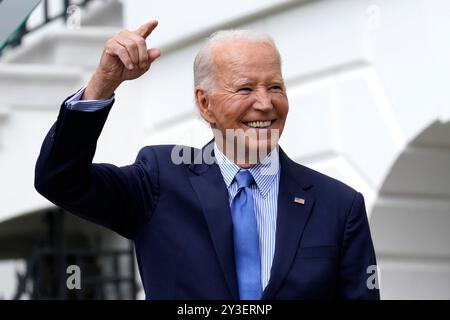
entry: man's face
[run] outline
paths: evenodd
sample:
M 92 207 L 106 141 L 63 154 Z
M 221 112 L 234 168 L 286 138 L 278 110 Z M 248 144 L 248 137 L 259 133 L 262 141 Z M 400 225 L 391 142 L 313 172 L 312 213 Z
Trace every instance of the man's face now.
M 239 143 L 245 146 L 246 152 L 258 152 L 262 149 L 266 152 L 270 152 L 278 143 L 277 137 L 281 136 L 285 123 L 288 111 L 288 101 L 282 76 L 279 58 L 274 48 L 268 44 L 263 43 L 227 42 L 217 45 L 213 50 L 213 67 L 215 81 L 211 92 L 205 100 L 206 110 L 202 110 L 203 117 L 211 124 L 212 128 L 217 129 L 224 138 L 221 143 Z M 241 129 L 241 132 L 245 132 L 245 139 L 227 136 L 227 131 Z M 220 146 L 221 141 L 217 141 L 217 133 L 216 140 Z

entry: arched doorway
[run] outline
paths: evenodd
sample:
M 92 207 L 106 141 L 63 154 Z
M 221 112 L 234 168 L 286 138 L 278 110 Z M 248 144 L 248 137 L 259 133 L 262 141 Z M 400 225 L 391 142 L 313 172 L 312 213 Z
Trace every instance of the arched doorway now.
M 429 126 L 411 142 L 407 146 L 394 163 L 381 188 L 370 217 L 372 233 L 380 270 L 382 299 L 450 299 L 450 122 L 444 123 L 437 121 Z

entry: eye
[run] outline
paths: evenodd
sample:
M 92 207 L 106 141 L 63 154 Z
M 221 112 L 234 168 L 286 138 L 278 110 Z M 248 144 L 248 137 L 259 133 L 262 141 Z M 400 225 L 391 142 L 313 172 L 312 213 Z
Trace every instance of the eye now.
M 237 93 L 244 94 L 248 94 L 253 90 L 249 87 L 241 87 L 243 88 L 239 88 L 237 91 Z
M 269 87 L 269 90 L 273 92 L 281 92 L 283 89 L 284 88 L 280 85 L 273 85 Z

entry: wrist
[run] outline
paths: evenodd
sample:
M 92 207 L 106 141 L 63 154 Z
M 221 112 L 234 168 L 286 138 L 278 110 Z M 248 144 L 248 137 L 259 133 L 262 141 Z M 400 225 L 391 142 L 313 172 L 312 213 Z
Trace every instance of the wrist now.
M 85 89 L 85 90 L 80 100 L 102 100 L 111 98 L 119 84 L 113 81 L 108 80 L 101 77 L 94 73 Z

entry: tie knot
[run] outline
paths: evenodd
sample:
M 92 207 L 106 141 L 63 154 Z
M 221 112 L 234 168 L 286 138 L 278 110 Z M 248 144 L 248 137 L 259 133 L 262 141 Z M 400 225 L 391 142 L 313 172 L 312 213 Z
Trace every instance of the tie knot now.
M 241 170 L 236 174 L 235 178 L 237 183 L 238 189 L 238 190 L 245 187 L 249 187 L 253 182 L 254 180 L 252 174 L 247 170 Z

